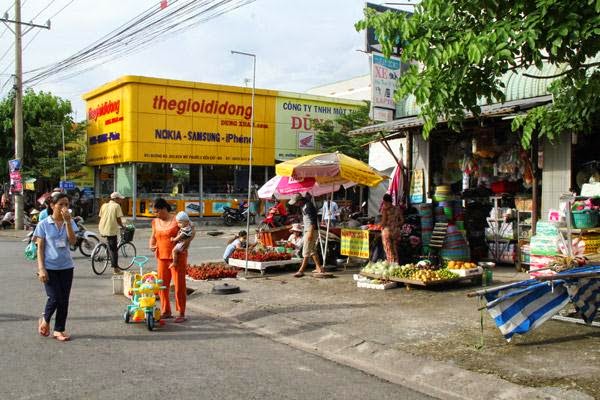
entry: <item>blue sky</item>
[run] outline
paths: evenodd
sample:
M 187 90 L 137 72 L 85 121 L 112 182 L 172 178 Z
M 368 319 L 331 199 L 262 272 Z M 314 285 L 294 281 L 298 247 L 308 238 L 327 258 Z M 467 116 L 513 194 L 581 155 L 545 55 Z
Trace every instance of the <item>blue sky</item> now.
M 316 86 L 369 73 L 367 55 L 355 50 L 364 48 L 364 32 L 356 32 L 353 24 L 362 17 L 363 0 L 258 0 L 253 3 L 199 25 L 179 35 L 158 43 L 143 51 L 106 64 L 68 80 L 43 83 L 33 89 L 48 91 L 72 101 L 78 120 L 84 116 L 81 94 L 123 75 L 137 75 L 235 85 L 244 85 L 244 78 L 252 78 L 251 62 L 249 58 L 231 55 L 231 49 L 255 53 L 257 57 L 256 87 L 301 92 Z M 24 71 L 45 65 L 71 55 L 130 19 L 158 1 L 134 0 L 109 0 L 95 1 L 75 0 L 52 20 L 52 30 L 40 32 L 25 50 L 23 57 Z M 52 1 L 49 0 L 24 0 L 22 20 L 29 20 Z M 72 0 L 56 0 L 34 22 L 41 23 Z M 13 73 L 14 49 L 0 60 L 0 72 Z M 8 49 L 14 39 L 9 31 L 0 36 L 0 57 Z M 33 31 L 24 36 L 23 45 L 27 44 L 37 32 Z M 1 84 L 10 78 L 6 75 L 0 75 Z M 15 16 L 11 9 L 9 17 Z M 1 95 L 6 95 L 6 87 Z

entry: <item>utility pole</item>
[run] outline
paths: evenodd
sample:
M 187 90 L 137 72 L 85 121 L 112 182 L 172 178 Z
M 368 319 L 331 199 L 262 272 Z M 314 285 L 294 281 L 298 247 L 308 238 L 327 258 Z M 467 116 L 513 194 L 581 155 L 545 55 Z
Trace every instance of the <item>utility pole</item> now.
M 15 86 L 16 90 L 15 99 L 15 159 L 19 160 L 23 160 L 23 120 L 22 97 L 22 34 L 20 22 L 21 20 L 21 7 L 20 0 L 15 0 Z M 24 220 L 24 201 L 22 191 L 16 191 L 14 196 L 15 210 L 15 230 L 23 230 Z
M 50 29 L 50 21 L 45 25 L 40 25 L 21 22 L 21 0 L 15 0 L 15 20 L 8 19 L 7 13 L 1 20 L 8 28 L 12 30 L 7 23 L 14 23 L 15 45 L 15 138 L 15 152 L 14 158 L 22 161 L 23 157 L 23 120 L 22 97 L 22 34 L 21 25 L 26 25 L 30 27 L 25 33 L 26 33 L 34 27 Z M 24 204 L 22 192 L 15 192 L 15 225 L 15 230 L 23 230 Z M 24 163 L 21 162 L 21 168 Z

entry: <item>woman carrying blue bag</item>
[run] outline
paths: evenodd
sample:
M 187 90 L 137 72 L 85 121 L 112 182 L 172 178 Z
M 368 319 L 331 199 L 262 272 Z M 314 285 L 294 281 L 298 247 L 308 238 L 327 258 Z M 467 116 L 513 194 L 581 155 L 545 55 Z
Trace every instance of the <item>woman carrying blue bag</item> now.
M 50 320 L 56 311 L 52 337 L 59 341 L 67 341 L 71 338 L 66 332 L 66 325 L 71 287 L 73 278 L 74 265 L 68 245 L 76 243 L 76 224 L 72 220 L 69 208 L 70 201 L 69 196 L 64 193 L 56 193 L 50 197 L 50 206 L 53 212 L 45 219 L 38 223 L 33 235 L 37 245 L 37 252 L 38 274 L 39 279 L 44 285 L 47 296 L 47 300 L 43 316 L 38 320 L 38 333 L 43 336 L 50 336 Z

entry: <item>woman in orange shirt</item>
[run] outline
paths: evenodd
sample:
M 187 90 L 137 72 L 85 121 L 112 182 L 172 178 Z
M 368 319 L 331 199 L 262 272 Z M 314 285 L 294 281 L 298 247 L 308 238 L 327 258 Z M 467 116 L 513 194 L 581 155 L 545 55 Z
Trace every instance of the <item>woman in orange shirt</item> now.
M 175 243 L 170 239 L 178 235 L 179 227 L 174 215 L 170 214 L 171 208 L 167 201 L 161 198 L 157 198 L 154 202 L 154 212 L 156 217 L 152 222 L 152 233 L 149 244 L 150 250 L 154 252 L 157 260 L 157 271 L 159 279 L 163 279 L 163 285 L 167 288 L 159 291 L 159 296 L 161 304 L 161 314 L 163 319 L 172 318 L 169 296 L 169 291 L 171 278 L 173 278 L 175 289 L 175 303 L 176 309 L 179 314 L 173 322 L 180 323 L 186 321 L 185 315 L 186 301 L 186 290 L 185 269 L 187 265 L 187 249 L 196 232 L 194 232 L 184 245 L 185 251 L 181 253 L 177 264 L 172 268 L 168 267 L 173 262 L 172 253 Z

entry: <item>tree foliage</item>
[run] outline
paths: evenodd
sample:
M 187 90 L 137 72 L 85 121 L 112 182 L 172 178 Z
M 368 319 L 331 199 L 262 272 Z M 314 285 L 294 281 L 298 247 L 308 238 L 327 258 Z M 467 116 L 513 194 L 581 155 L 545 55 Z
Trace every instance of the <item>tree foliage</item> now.
M 63 145 L 61 127 L 64 127 L 64 138 L 67 149 L 65 153 L 67 172 L 78 171 L 85 163 L 85 142 L 81 143 L 85 138 L 85 124 L 75 124 L 71 116 L 72 110 L 71 103 L 49 93 L 27 90 L 23 97 L 23 144 L 23 177 L 45 178 L 55 185 L 63 177 L 63 160 L 62 153 Z M 8 179 L 8 160 L 14 158 L 14 93 L 0 101 L 0 174 Z
M 317 133 L 316 138 L 323 151 L 328 152 L 333 152 L 338 151 L 344 154 L 366 162 L 368 161 L 368 150 L 363 146 L 367 143 L 372 140 L 372 136 L 348 136 L 349 131 L 370 125 L 374 122 L 369 118 L 370 105 L 367 103 L 352 112 L 340 116 L 333 120 L 313 120 L 312 122 Z
M 383 46 L 384 53 L 390 56 L 395 40 L 389 39 L 401 36 L 405 45 L 402 56 L 404 61 L 411 64 L 409 71 L 400 78 L 396 98 L 401 99 L 413 93 L 424 119 L 423 133 L 426 137 L 435 126 L 439 116 L 446 118 L 452 128 L 457 129 L 464 118 L 465 109 L 479 115 L 478 100 L 484 99 L 489 103 L 504 102 L 502 76 L 512 70 L 519 70 L 534 66 L 541 70 L 544 63 L 560 66 L 562 73 L 542 79 L 555 79 L 549 89 L 555 98 L 552 105 L 539 108 L 514 120 L 513 130 L 523 129 L 522 144 L 528 146 L 533 134 L 552 139 L 563 131 L 589 132 L 598 119 L 600 109 L 599 70 L 596 63 L 590 60 L 600 51 L 600 0 L 514 0 L 510 1 L 490 0 L 424 0 L 415 7 L 414 14 L 387 12 L 378 14 L 366 8 L 365 18 L 356 24 L 357 31 L 373 27 Z

